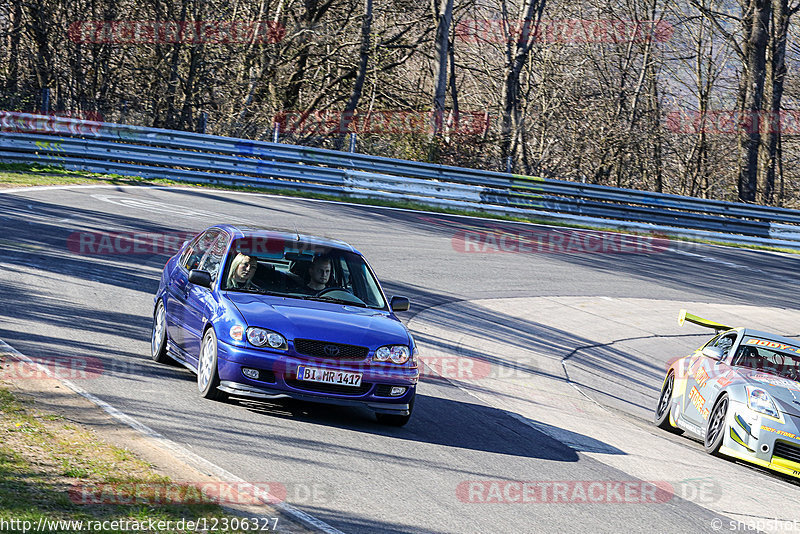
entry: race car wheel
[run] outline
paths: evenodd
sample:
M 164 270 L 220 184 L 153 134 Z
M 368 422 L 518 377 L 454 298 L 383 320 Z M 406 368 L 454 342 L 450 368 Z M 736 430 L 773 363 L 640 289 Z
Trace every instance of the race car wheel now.
M 197 384 L 200 395 L 204 398 L 215 400 L 225 400 L 228 396 L 217 388 L 220 382 L 218 373 L 217 362 L 217 339 L 213 329 L 209 328 L 204 335 L 198 360 L 197 379 Z
M 159 299 L 154 315 L 151 342 L 151 358 L 158 363 L 167 363 L 170 359 L 167 355 L 167 341 L 166 324 L 165 309 L 162 301 Z
M 408 423 L 409 420 L 413 411 L 415 396 L 413 396 L 409 404 L 409 415 L 398 415 L 390 414 L 376 413 L 376 418 L 379 423 L 389 426 L 401 427 Z
M 660 428 L 667 430 L 675 430 L 670 423 L 670 413 L 671 409 L 672 395 L 674 388 L 674 373 L 670 372 L 664 382 L 655 412 L 654 424 Z
M 727 395 L 723 395 L 717 402 L 709 417 L 707 425 L 704 443 L 706 452 L 710 454 L 717 455 L 724 439 L 726 428 L 726 417 L 728 406 L 728 399 Z

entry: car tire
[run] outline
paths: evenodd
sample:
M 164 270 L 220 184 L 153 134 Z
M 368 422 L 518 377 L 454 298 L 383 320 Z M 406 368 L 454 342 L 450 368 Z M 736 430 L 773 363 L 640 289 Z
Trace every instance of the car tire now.
M 671 432 L 680 434 L 682 431 L 673 426 L 670 421 L 670 417 L 672 406 L 672 398 L 674 390 L 674 373 L 670 371 L 665 380 L 660 393 L 658 403 L 655 410 L 654 423 L 657 427 Z
M 412 415 L 416 395 L 413 396 L 409 404 L 409 413 L 406 415 L 398 415 L 392 414 L 376 413 L 376 418 L 379 423 L 389 426 L 402 427 L 408 423 Z
M 154 311 L 153 324 L 151 338 L 151 359 L 158 363 L 167 363 L 171 360 L 167 354 L 167 335 L 165 311 L 163 301 L 159 300 Z
M 217 345 L 217 338 L 213 328 L 208 328 L 205 333 L 202 340 L 200 353 L 198 357 L 197 378 L 198 391 L 203 398 L 222 401 L 227 399 L 227 394 L 221 391 L 217 388 L 220 382 L 218 371 Z
M 704 444 L 706 452 L 713 455 L 719 455 L 719 451 L 724 440 L 726 428 L 726 418 L 729 402 L 727 394 L 723 394 L 717 401 L 712 410 L 707 423 Z

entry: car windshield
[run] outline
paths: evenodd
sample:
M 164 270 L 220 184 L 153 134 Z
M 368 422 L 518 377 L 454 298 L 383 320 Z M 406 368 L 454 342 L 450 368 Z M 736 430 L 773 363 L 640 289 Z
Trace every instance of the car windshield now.
M 387 306 L 377 282 L 364 260 L 359 254 L 340 249 L 284 239 L 246 237 L 234 241 L 227 258 L 221 286 L 222 290 L 259 293 L 291 298 L 326 301 L 356 306 L 383 309 Z
M 749 337 L 745 337 L 740 345 L 732 362 L 733 366 L 738 366 L 780 376 L 794 380 L 800 380 L 800 348 L 770 340 Z

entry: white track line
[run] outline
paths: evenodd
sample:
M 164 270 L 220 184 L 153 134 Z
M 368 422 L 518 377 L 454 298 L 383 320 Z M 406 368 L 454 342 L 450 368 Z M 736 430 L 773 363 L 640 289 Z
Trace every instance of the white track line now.
M 263 488 L 258 488 L 224 469 L 169 439 L 106 402 L 93 395 L 71 381 L 58 377 L 47 367 L 36 362 L 0 339 L 0 352 L 4 352 L 19 360 L 34 366 L 43 373 L 59 381 L 74 392 L 85 398 L 99 407 L 116 420 L 128 426 L 150 439 L 156 441 L 189 465 L 216 476 L 225 481 L 238 483 L 242 489 L 251 492 L 266 504 L 271 504 L 283 513 L 307 527 L 315 529 L 326 534 L 344 534 L 343 532 L 324 522 L 268 494 L 262 498 L 264 492 Z

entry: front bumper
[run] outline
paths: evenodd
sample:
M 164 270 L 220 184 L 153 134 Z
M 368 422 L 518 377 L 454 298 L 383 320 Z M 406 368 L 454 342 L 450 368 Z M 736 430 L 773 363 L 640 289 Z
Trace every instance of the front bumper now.
M 765 468 L 791 476 L 800 478 L 800 417 L 787 414 L 782 414 L 783 422 L 770 417 L 755 413 L 742 403 L 732 402 L 728 417 L 728 430 L 720 450 L 721 454 L 729 456 L 758 465 Z
M 243 348 L 220 342 L 218 346 L 218 370 L 220 378 L 220 390 L 235 395 L 261 399 L 291 398 L 308 401 L 346 406 L 364 406 L 378 413 L 408 415 L 419 377 L 419 370 L 415 367 L 395 366 L 368 362 L 329 360 L 266 350 Z M 333 386 L 297 380 L 297 367 L 301 365 L 341 371 L 362 373 L 361 387 Z M 245 367 L 259 370 L 259 381 L 246 377 L 241 370 Z M 389 396 L 391 386 L 406 387 L 405 392 L 399 396 Z

